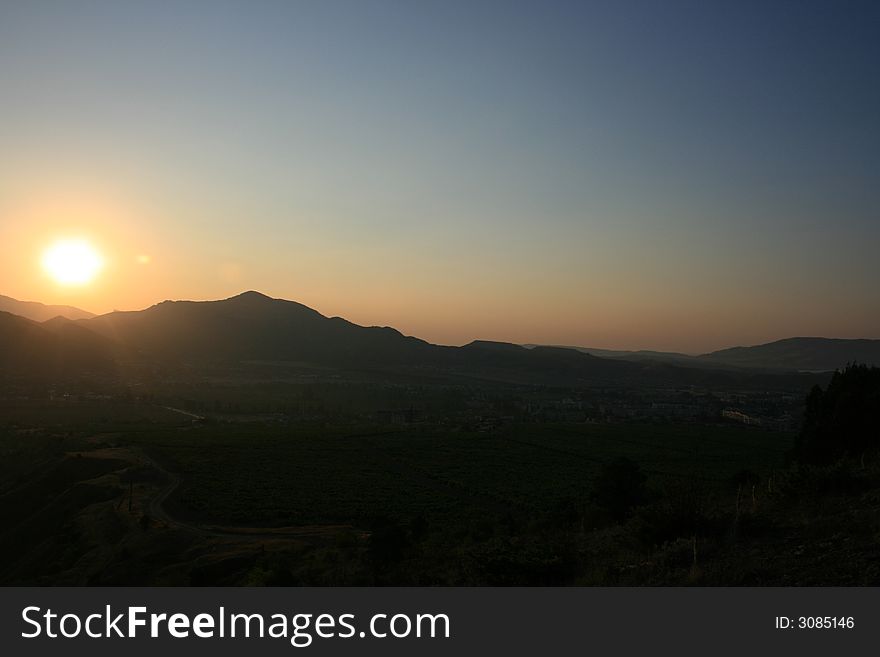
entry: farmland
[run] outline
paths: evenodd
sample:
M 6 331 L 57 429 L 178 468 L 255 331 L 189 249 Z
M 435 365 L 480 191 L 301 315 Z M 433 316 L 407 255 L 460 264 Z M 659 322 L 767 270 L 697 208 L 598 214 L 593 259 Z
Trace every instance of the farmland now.
M 857 514 L 865 544 L 851 542 L 842 547 L 849 556 L 834 573 L 835 581 L 863 583 L 877 576 L 864 556 L 877 531 L 873 499 L 853 497 L 875 489 L 873 468 L 805 470 L 789 462 L 795 434 L 721 422 L 627 421 L 556 422 L 518 418 L 472 419 L 384 423 L 348 415 L 335 422 L 262 413 L 212 413 L 172 398 L 159 401 L 67 397 L 59 399 L 5 401 L 0 429 L 3 479 L 0 500 L 5 525 L 0 533 L 0 580 L 7 583 L 400 585 L 535 584 L 796 583 L 814 581 L 816 570 L 800 566 L 824 560 L 830 552 L 826 541 L 804 541 L 804 532 L 836 533 Z M 814 556 L 794 558 L 804 546 L 818 545 Z M 760 565 L 771 558 L 781 562 L 770 572 Z
M 660 486 L 669 479 L 696 479 L 720 491 L 736 491 L 730 477 L 746 469 L 762 476 L 781 466 L 792 435 L 737 427 L 647 424 L 516 425 L 492 433 L 446 432 L 430 428 L 401 430 L 376 428 L 348 431 L 301 427 L 295 429 L 248 425 L 218 425 L 131 435 L 129 440 L 140 445 L 171 470 L 183 475 L 183 484 L 168 506 L 179 516 L 206 522 L 275 526 L 327 522 L 367 523 L 378 514 L 406 522 L 422 515 L 446 522 L 456 519 L 476 520 L 504 513 L 541 513 L 571 499 L 586 499 L 599 468 L 617 458 L 625 457 L 637 462 L 648 475 L 650 485 Z

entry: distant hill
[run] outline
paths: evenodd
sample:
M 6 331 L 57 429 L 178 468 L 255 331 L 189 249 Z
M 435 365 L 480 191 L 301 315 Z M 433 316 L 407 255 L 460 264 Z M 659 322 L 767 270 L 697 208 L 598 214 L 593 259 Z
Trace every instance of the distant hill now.
M 804 390 L 825 380 L 813 375 L 746 369 L 693 357 L 666 360 L 645 355 L 629 359 L 600 357 L 577 349 L 545 346 L 525 347 L 504 342 L 476 341 L 461 347 L 435 345 L 387 327 L 363 327 L 339 317 L 327 317 L 304 305 L 250 291 L 221 301 L 166 301 L 141 311 L 119 312 L 73 321 L 60 317 L 41 323 L 0 311 L 0 373 L 23 373 L 31 377 L 69 375 L 93 372 L 156 372 L 155 366 L 184 368 L 195 377 L 205 370 L 239 372 L 243 369 L 295 365 L 333 372 L 355 372 L 372 378 L 426 383 L 473 382 L 555 386 L 702 387 Z
M 880 366 L 880 340 L 860 339 L 790 338 L 770 343 L 747 347 L 734 347 L 696 356 L 673 352 L 610 350 L 581 347 L 565 347 L 598 357 L 637 362 L 667 363 L 685 367 L 731 370 L 759 369 L 764 370 L 811 372 L 829 372 L 855 362 Z M 538 345 L 523 345 L 528 348 L 534 348 Z
M 114 370 L 119 353 L 117 346 L 113 341 L 63 318 L 54 319 L 42 324 L 14 314 L 0 311 L 0 374 L 15 373 L 31 377 L 78 375 L 88 372 L 106 373 Z
M 131 353 L 137 353 L 144 361 L 186 365 L 194 367 L 250 362 L 295 363 L 327 368 L 435 380 L 449 379 L 566 386 L 595 385 L 679 386 L 696 385 L 734 385 L 742 387 L 802 387 L 806 379 L 718 371 L 702 364 L 697 368 L 650 360 L 634 362 L 599 357 L 564 347 L 536 347 L 529 349 L 510 343 L 477 341 L 461 347 L 438 346 L 403 334 L 390 327 L 363 327 L 338 317 L 327 317 L 304 305 L 250 291 L 225 300 L 201 302 L 169 300 L 141 311 L 110 313 L 75 324 L 117 341 Z
M 516 344 L 476 341 L 461 348 L 434 345 L 387 327 L 363 327 L 338 317 L 329 318 L 301 304 L 250 291 L 225 300 L 201 302 L 185 301 L 166 301 L 142 311 L 117 312 L 78 322 L 82 326 L 118 341 L 152 360 L 195 363 L 258 361 L 290 362 L 353 370 L 389 371 L 481 379 L 514 383 L 611 383 L 638 377 L 639 367 L 633 364 L 597 358 L 573 350 L 549 347 L 526 349 Z
M 700 356 L 701 360 L 711 364 L 733 365 L 740 367 L 783 369 L 805 371 L 829 371 L 844 367 L 849 363 L 855 362 L 880 366 L 880 340 L 860 339 L 835 339 L 815 337 L 796 337 L 750 347 L 735 347 L 714 352 Z
M 251 291 L 224 300 L 200 302 L 188 301 L 166 301 L 141 311 L 115 312 L 78 322 L 79 325 L 113 338 L 153 359 L 172 359 L 177 362 L 264 360 L 269 361 L 297 361 L 344 367 L 359 367 L 375 363 L 398 364 L 422 357 L 436 348 L 419 339 L 405 336 L 390 327 L 361 327 L 338 317 L 329 318 L 299 303 L 273 298 Z
M 526 344 L 522 346 L 530 349 L 541 346 L 551 346 L 575 350 L 602 358 L 636 361 L 652 361 L 669 362 L 696 367 L 705 366 L 704 362 L 697 356 L 674 352 L 668 352 L 648 350 L 614 350 L 566 345 L 548 345 Z
M 94 314 L 75 307 L 63 305 L 47 305 L 37 302 L 22 301 L 0 294 L 0 311 L 14 314 L 38 322 L 43 322 L 59 316 L 72 320 L 87 319 L 95 316 Z

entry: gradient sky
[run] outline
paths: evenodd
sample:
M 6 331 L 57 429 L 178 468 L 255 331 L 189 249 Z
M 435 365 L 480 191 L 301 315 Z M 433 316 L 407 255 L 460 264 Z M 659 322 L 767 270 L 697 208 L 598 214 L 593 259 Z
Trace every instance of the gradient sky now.
M 24 299 L 79 305 L 96 312 L 141 308 L 167 298 L 210 299 L 253 288 L 365 324 L 387 324 L 432 341 L 459 345 L 475 338 L 694 352 L 797 335 L 880 338 L 880 2 L 453 2 L 248 2 L 0 2 L 0 293 Z M 108 265 L 94 284 L 66 289 L 50 281 L 39 267 L 40 254 L 54 239 L 85 236 L 103 252 Z

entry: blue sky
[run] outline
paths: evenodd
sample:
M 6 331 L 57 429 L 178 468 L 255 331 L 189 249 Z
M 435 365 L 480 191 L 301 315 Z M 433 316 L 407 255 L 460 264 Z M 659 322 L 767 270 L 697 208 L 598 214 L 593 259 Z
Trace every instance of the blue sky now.
M 213 298 L 255 288 L 367 324 L 387 324 L 438 342 L 459 343 L 476 338 L 695 351 L 797 335 L 880 337 L 880 260 L 876 256 L 880 227 L 880 4 L 864 2 L 253 2 L 37 2 L 0 4 L 0 247 L 3 293 L 106 310 L 141 307 L 168 298 Z M 74 231 L 98 243 L 113 267 L 89 289 L 60 289 L 44 279 L 33 265 L 43 242 Z M 140 253 L 150 254 L 149 267 L 134 262 Z

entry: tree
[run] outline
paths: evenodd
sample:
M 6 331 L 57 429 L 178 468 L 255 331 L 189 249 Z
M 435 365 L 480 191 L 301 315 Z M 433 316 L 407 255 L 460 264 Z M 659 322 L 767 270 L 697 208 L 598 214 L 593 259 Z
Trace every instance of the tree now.
M 802 462 L 817 464 L 828 464 L 846 455 L 859 456 L 869 450 L 880 446 L 880 368 L 851 364 L 841 371 L 836 371 L 825 390 L 816 385 L 807 396 L 803 426 L 796 442 L 795 457 Z
M 592 491 L 591 498 L 594 502 L 611 513 L 616 521 L 621 521 L 629 516 L 634 508 L 646 502 L 648 495 L 646 485 L 646 476 L 641 470 L 638 464 L 623 456 L 605 465 L 597 478 Z

